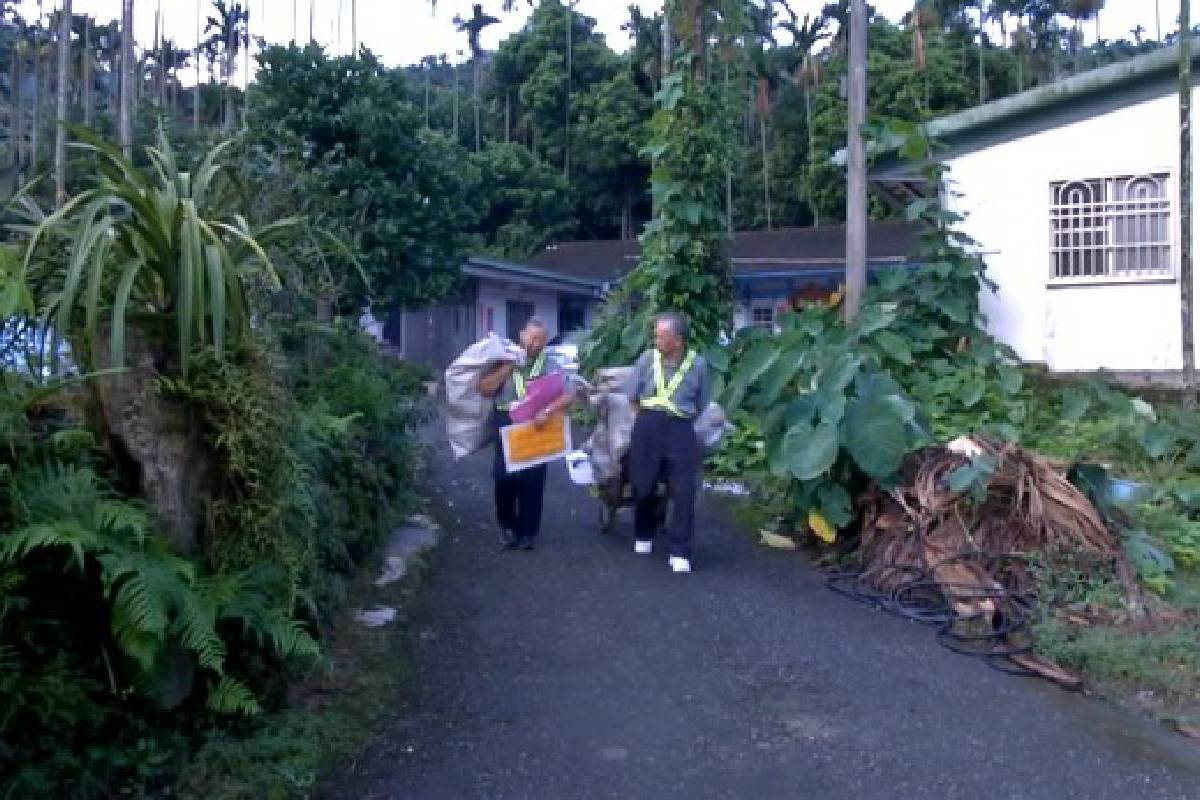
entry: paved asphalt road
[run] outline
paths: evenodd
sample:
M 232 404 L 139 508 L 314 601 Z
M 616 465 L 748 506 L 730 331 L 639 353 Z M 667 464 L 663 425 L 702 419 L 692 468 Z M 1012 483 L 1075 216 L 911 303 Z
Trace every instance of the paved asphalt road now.
M 1200 798 L 1200 749 L 1154 724 L 1043 682 L 1008 676 L 939 647 L 930 631 L 844 599 L 830 591 L 802 555 L 767 551 L 733 528 L 721 508 L 729 499 L 707 495 L 699 508 L 696 572 L 687 576 L 670 575 L 663 556 L 635 556 L 627 511 L 613 536 L 598 534 L 595 501 L 568 481 L 562 463 L 551 467 L 542 537 L 535 552 L 500 552 L 494 538 L 488 453 L 452 465 L 444 444 L 435 451 L 433 510 L 448 534 L 415 618 L 412 695 L 388 712 L 374 743 L 353 768 L 320 789 L 327 798 L 503 799 L 864 798 L 1013 799 Z

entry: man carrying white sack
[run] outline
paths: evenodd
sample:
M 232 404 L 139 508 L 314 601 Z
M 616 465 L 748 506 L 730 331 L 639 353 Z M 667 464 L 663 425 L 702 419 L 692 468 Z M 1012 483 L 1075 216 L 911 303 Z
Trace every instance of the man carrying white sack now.
M 547 328 L 541 320 L 534 318 L 529 321 L 519 334 L 519 342 L 526 354 L 525 367 L 517 367 L 513 362 L 503 362 L 492 368 L 480 378 L 479 393 L 495 399 L 491 422 L 495 448 L 493 471 L 495 503 L 501 545 L 508 549 L 532 550 L 540 528 L 547 465 L 534 466 L 512 473 L 508 472 L 499 433 L 499 429 L 512 423 L 509 411 L 514 404 L 524 399 L 528 382 L 555 370 L 556 366 L 547 364 Z M 575 398 L 569 386 L 565 392 L 535 416 L 534 425 L 541 427 L 556 415 L 564 412 Z
M 700 455 L 694 424 L 695 419 L 710 403 L 711 387 L 708 369 L 703 357 L 687 347 L 688 321 L 683 314 L 670 312 L 657 315 L 655 327 L 655 348 L 644 353 L 637 362 L 627 392 L 638 407 L 629 454 L 629 475 L 635 502 L 635 552 L 645 555 L 652 553 L 657 519 L 654 492 L 659 479 L 665 478 L 672 506 L 668 528 L 669 564 L 674 573 L 690 573 L 694 530 L 694 510 Z

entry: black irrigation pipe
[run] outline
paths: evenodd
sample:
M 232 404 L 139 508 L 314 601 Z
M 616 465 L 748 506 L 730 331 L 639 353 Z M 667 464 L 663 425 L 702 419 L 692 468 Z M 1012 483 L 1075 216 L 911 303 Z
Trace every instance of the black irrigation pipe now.
M 995 566 L 1007 562 L 1027 563 L 1027 558 L 1016 554 L 963 553 L 943 560 L 932 567 L 924 568 L 896 564 L 885 568 L 884 573 L 889 578 L 902 577 L 893 591 L 881 591 L 866 584 L 861 572 L 850 570 L 833 571 L 826 584 L 833 591 L 855 601 L 924 626 L 934 628 L 940 645 L 955 653 L 982 658 L 991 667 L 1007 674 L 1023 677 L 1035 677 L 1037 673 L 1013 661 L 1011 657 L 1032 653 L 1030 622 L 1036 608 L 1036 597 L 1027 593 L 1013 593 L 1001 587 L 978 584 L 943 583 L 935 579 L 935 570 L 949 564 L 962 562 L 985 563 Z M 986 600 L 994 602 L 996 610 L 991 613 L 961 614 L 955 611 L 948 594 L 959 600 Z

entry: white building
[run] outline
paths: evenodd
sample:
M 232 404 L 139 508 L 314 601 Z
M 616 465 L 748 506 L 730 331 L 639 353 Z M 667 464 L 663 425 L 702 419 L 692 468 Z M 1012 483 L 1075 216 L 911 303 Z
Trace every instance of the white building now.
M 930 122 L 926 130 L 941 147 L 937 157 L 948 166 L 947 207 L 968 215 L 961 229 L 979 242 L 997 292 L 986 291 L 981 301 L 991 332 L 1027 359 L 1061 372 L 1110 370 L 1134 381 L 1167 379 L 1182 367 L 1179 206 L 1179 126 L 1176 49 L 1171 47 Z M 894 197 L 920 180 L 907 166 L 883 164 L 871 174 L 875 187 Z

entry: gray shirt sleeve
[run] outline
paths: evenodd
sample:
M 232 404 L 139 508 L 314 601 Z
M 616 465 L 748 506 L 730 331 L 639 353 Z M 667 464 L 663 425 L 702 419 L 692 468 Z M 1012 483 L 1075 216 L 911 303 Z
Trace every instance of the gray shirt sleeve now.
M 701 356 L 697 356 L 696 370 L 698 382 L 696 415 L 703 414 L 712 400 L 711 394 L 712 390 L 711 375 L 705 359 Z
M 632 369 L 625 387 L 625 393 L 630 400 L 636 400 L 640 398 L 645 376 L 648 375 L 651 368 L 650 363 L 650 354 L 648 350 L 639 356 Z

